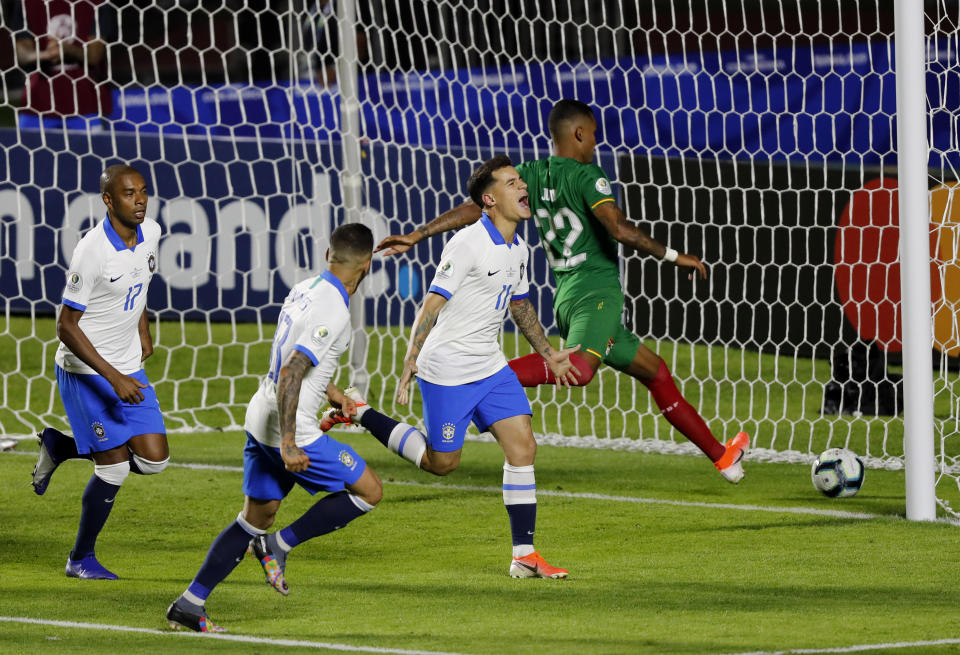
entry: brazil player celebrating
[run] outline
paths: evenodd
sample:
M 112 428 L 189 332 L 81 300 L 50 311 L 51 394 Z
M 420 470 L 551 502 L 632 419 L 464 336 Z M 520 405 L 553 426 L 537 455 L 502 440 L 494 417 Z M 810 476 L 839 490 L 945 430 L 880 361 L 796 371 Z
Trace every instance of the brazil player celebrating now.
M 556 103 L 549 116 L 549 127 L 554 146 L 554 156 L 517 165 L 517 170 L 529 188 L 530 206 L 536 216 L 538 231 L 557 284 L 554 306 L 558 326 L 567 343 L 580 343 L 582 351 L 570 356 L 579 373 L 578 385 L 586 385 L 592 378 L 602 362 L 639 380 L 648 388 L 666 420 L 698 446 L 713 462 L 724 478 L 735 484 L 743 478 L 742 457 L 749 444 L 748 435 L 742 431 L 723 445 L 713 436 L 703 419 L 679 392 L 664 361 L 621 324 L 624 297 L 619 279 L 618 242 L 642 253 L 652 255 L 705 278 L 706 270 L 699 258 L 664 246 L 630 223 L 615 200 L 609 179 L 600 167 L 593 164 L 597 124 L 591 109 L 580 101 L 565 99 Z M 390 254 L 404 252 L 425 237 L 473 223 L 480 217 L 477 208 L 467 201 L 407 235 L 387 237 L 378 247 Z M 555 383 L 555 377 L 544 365 L 541 357 L 535 353 L 509 362 L 523 386 Z
M 247 442 L 244 452 L 244 510 L 215 538 L 200 569 L 186 591 L 169 606 L 166 616 L 171 625 L 204 632 L 223 631 L 206 617 L 205 602 L 211 591 L 235 569 L 249 546 L 267 573 L 267 582 L 285 596 L 289 591 L 284 575 L 287 554 L 294 547 L 310 539 L 334 531 L 372 510 L 382 497 L 382 484 L 376 474 L 350 446 L 333 440 L 320 430 L 316 418 L 323 402 L 328 400 L 349 415 L 356 413 L 355 403 L 330 382 L 351 338 L 349 299 L 369 271 L 374 237 L 368 227 L 355 223 L 340 226 L 330 235 L 329 266 L 323 274 L 296 284 L 283 303 L 270 355 L 269 370 L 247 408 L 245 423 Z M 329 492 L 289 526 L 267 535 L 281 502 L 296 484 L 310 493 Z
M 516 233 L 517 224 L 530 217 L 528 189 L 506 156 L 498 156 L 486 162 L 475 171 L 466 185 L 473 202 L 482 210 L 482 219 L 453 237 L 444 248 L 437 272 L 413 326 L 397 397 L 401 405 L 409 401 L 409 386 L 415 375 L 422 395 L 427 435 L 363 406 L 361 397 L 353 396 L 359 406 L 352 421 L 347 412 L 325 412 L 321 427 L 337 422 L 358 422 L 391 450 L 428 472 L 445 476 L 459 466 L 466 430 L 472 421 L 480 431 L 491 431 L 504 452 L 503 497 L 511 527 L 513 554 L 509 572 L 512 577 L 566 578 L 568 571 L 548 564 L 533 546 L 537 506 L 534 467 L 536 444 L 531 427 L 531 407 L 515 373 L 508 367 L 498 340 L 507 308 L 558 384 L 576 382 L 569 356 L 577 347 L 557 351 L 550 346 L 528 297 L 528 247 Z
M 77 538 L 66 565 L 66 576 L 84 579 L 118 579 L 116 575 L 101 565 L 94 554 L 97 537 L 106 523 L 122 483 L 131 471 L 147 475 L 163 472 L 169 458 L 165 428 L 155 391 L 148 381 L 142 362 L 154 352 L 145 308 L 148 284 L 156 271 L 160 227 L 155 221 L 146 219 L 147 189 L 143 176 L 129 165 L 113 165 L 103 171 L 99 186 L 107 210 L 106 219 L 84 235 L 73 252 L 57 323 L 57 333 L 61 342 L 55 356 L 58 388 L 74 435 L 73 439 L 49 427 L 40 434 L 40 455 L 32 476 L 35 493 L 43 495 L 57 466 L 67 459 L 82 457 L 94 460 L 94 473 L 84 490 Z

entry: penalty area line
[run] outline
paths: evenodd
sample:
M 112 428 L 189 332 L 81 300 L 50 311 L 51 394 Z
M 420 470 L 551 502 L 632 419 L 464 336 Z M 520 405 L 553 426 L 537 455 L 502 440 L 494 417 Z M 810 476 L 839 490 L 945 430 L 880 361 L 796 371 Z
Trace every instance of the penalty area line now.
M 584 492 L 572 492 L 538 489 L 537 496 L 643 504 L 662 505 L 711 509 L 726 509 L 740 511 L 805 515 L 864 520 L 887 519 L 902 519 L 902 516 L 815 508 L 770 506 L 729 503 L 718 503 L 613 495 Z M 502 487 L 421 482 L 412 480 L 385 480 L 384 485 L 392 485 L 442 490 L 447 489 L 458 491 L 473 491 L 502 494 Z M 243 473 L 243 467 L 183 462 L 172 462 L 167 466 L 197 470 L 208 470 Z M 36 452 L 9 451 L 4 454 L 31 456 L 36 457 Z M 942 519 L 937 522 L 951 522 Z
M 201 633 L 189 631 L 162 630 L 129 626 L 40 619 L 25 617 L 16 617 L 0 616 L 0 622 L 39 625 L 64 628 L 134 633 L 178 637 L 209 639 L 252 644 L 300 647 L 366 653 L 378 653 L 394 655 L 463 655 L 458 653 L 366 646 L 356 646 L 345 644 L 286 639 L 269 638 L 219 633 Z
M 865 644 L 842 647 L 814 648 L 794 649 L 770 651 L 755 651 L 726 654 L 727 655 L 808 655 L 838 653 L 852 653 L 879 650 L 955 645 L 960 644 L 960 638 L 949 638 L 948 639 L 870 644 Z
M 727 503 L 717 503 L 612 495 L 583 492 L 572 492 L 536 489 L 538 496 L 644 504 L 651 504 L 712 509 L 726 509 L 744 511 L 795 514 L 866 520 L 886 518 L 896 519 L 901 517 L 890 515 L 813 508 L 768 506 Z M 409 480 L 385 480 L 384 485 L 390 485 L 436 489 L 450 489 L 458 491 L 472 491 L 502 494 L 502 487 L 432 483 Z M 190 469 L 242 472 L 242 467 L 186 463 L 171 463 L 170 466 L 177 466 Z

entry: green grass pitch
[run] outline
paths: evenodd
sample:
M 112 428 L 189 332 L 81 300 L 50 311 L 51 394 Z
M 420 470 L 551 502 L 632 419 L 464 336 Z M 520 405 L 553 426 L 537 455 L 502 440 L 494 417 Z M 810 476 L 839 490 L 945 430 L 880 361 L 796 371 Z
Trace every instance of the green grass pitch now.
M 209 614 L 239 642 L 168 631 L 163 615 L 167 605 L 188 585 L 213 539 L 241 509 L 241 433 L 227 432 L 171 434 L 172 466 L 159 477 L 128 477 L 97 548 L 102 562 L 122 576 L 117 583 L 66 579 L 62 568 L 74 539 L 82 490 L 92 471 L 88 462 L 68 462 L 56 474 L 45 497 L 36 497 L 28 487 L 36 445 L 23 441 L 14 453 L 0 454 L 2 581 L 0 599 L 0 653 L 95 653 L 438 652 L 462 654 L 766 653 L 873 645 L 868 652 L 944 653 L 958 648 L 960 548 L 954 525 L 905 522 L 903 472 L 870 470 L 858 497 L 832 501 L 814 492 L 806 465 L 748 462 L 746 480 L 737 487 L 725 483 L 705 458 L 544 446 L 538 454 L 538 546 L 550 562 L 572 571 L 567 581 L 509 579 L 509 527 L 500 495 L 502 455 L 494 444 L 468 442 L 460 469 L 443 479 L 419 472 L 363 433 L 340 432 L 384 479 L 384 499 L 376 510 L 342 530 L 300 546 L 288 562 L 292 594 L 284 599 L 265 584 L 258 565 L 249 558 L 210 596 Z M 824 363 L 698 346 L 654 344 L 685 382 L 684 392 L 720 435 L 742 422 L 764 446 L 782 447 L 788 435 L 803 452 L 814 452 L 839 434 L 861 452 L 900 454 L 903 423 L 898 419 L 823 419 L 818 413 L 822 384 L 830 375 Z M 268 353 L 271 327 L 161 323 L 154 333 L 158 353 L 147 363 L 171 427 L 196 417 L 216 426 L 242 421 L 242 405 L 229 406 L 228 397 L 249 398 Z M 39 422 L 64 425 L 53 381 L 52 320 L 0 319 L 0 364 L 8 376 L 0 391 L 0 422 L 8 432 L 26 432 Z M 536 428 L 576 434 L 637 434 L 669 437 L 669 427 L 623 377 L 604 371 L 608 397 L 600 397 L 597 384 L 574 391 L 531 390 L 531 397 L 547 401 Z M 404 336 L 392 330 L 371 347 L 373 404 L 388 411 Z M 280 510 L 278 528 L 296 518 L 312 500 L 296 489 Z M 939 418 L 948 419 L 959 379 L 943 380 L 935 408 Z M 98 627 L 27 623 L 23 620 L 84 623 Z M 630 418 L 606 408 L 626 405 L 637 410 Z M 505 337 L 508 352 L 515 351 L 512 334 Z M 868 518 L 832 515 L 837 510 Z
M 912 523 L 896 517 L 903 511 L 903 473 L 869 470 L 863 491 L 853 499 L 829 500 L 813 491 L 806 465 L 750 463 L 741 486 L 726 484 L 704 458 L 542 447 L 537 460 L 539 498 L 537 545 L 551 562 L 571 569 L 568 580 L 509 579 L 509 529 L 499 492 L 502 456 L 495 444 L 467 442 L 461 468 L 443 480 L 417 471 L 364 433 L 340 432 L 384 479 L 384 499 L 374 511 L 342 530 L 299 546 L 287 562 L 292 594 L 284 599 L 265 584 L 259 566 L 248 557 L 208 600 L 208 613 L 231 634 L 267 642 L 237 643 L 167 632 L 163 614 L 168 604 L 187 586 L 216 534 L 234 519 L 242 504 L 239 471 L 170 467 L 160 477 L 129 477 L 97 546 L 100 559 L 122 577 L 116 582 L 67 580 L 62 569 L 75 534 L 80 493 L 92 470 L 86 461 L 67 462 L 55 475 L 45 497 L 35 497 L 28 484 L 34 457 L 13 453 L 0 455 L 3 586 L 0 615 L 143 628 L 144 633 L 0 622 L 0 653 L 333 652 L 316 644 L 340 645 L 362 652 L 531 653 L 739 653 L 952 639 L 960 616 L 960 545 L 953 525 Z M 241 463 L 241 433 L 172 435 L 173 462 L 239 467 Z M 285 525 L 309 506 L 311 497 L 297 488 L 281 508 L 277 526 Z M 797 508 L 854 512 L 877 516 L 863 519 L 790 512 Z M 917 647 L 888 652 L 951 652 L 947 646 Z M 311 645 L 285 647 L 268 640 L 298 640 Z

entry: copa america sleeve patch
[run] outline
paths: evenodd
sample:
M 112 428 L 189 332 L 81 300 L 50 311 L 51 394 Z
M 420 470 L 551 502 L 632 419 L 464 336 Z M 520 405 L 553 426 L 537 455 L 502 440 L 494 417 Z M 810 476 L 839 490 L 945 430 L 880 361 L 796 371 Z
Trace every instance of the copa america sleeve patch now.
M 609 181 L 606 177 L 601 177 L 596 180 L 595 185 L 596 192 L 606 195 L 612 195 L 612 189 Z
M 66 275 L 66 289 L 72 293 L 77 293 L 82 289 L 83 281 L 79 273 L 71 271 Z
M 440 266 L 438 267 L 436 277 L 446 279 L 452 275 L 453 271 L 453 262 L 449 260 L 442 262 Z

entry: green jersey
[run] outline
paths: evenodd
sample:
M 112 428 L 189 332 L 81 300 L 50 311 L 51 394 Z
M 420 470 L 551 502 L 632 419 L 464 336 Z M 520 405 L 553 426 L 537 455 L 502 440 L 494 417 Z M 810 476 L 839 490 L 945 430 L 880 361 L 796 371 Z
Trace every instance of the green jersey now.
M 593 213 L 593 209 L 602 203 L 615 201 L 610 181 L 598 165 L 581 163 L 573 159 L 553 156 L 549 158 L 520 163 L 516 169 L 528 187 L 530 208 L 536 221 L 540 238 L 558 285 L 557 299 L 582 289 L 614 286 L 620 288 L 617 243 Z

